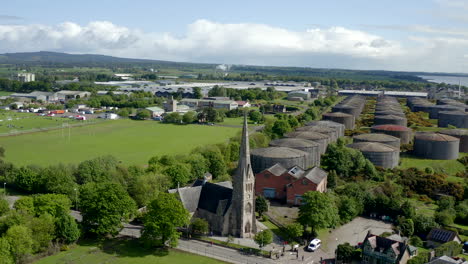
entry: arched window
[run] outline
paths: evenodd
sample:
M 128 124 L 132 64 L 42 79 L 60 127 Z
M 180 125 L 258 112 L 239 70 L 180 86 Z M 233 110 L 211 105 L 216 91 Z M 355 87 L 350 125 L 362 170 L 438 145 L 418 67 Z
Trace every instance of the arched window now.
M 245 232 L 246 233 L 250 233 L 250 231 L 251 227 L 250 222 L 247 222 L 244 229 Z

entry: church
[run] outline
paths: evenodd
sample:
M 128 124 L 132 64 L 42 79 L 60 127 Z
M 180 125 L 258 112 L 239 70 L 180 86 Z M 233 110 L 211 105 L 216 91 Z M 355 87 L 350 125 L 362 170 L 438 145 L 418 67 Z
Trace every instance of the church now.
M 207 180 L 197 180 L 192 186 L 169 190 L 170 193 L 177 193 L 184 206 L 190 213 L 193 218 L 201 218 L 206 220 L 210 227 L 210 231 L 216 234 L 225 236 L 230 235 L 243 238 L 252 238 L 257 231 L 255 213 L 255 178 L 251 166 L 249 140 L 247 120 L 244 116 L 244 122 L 243 127 L 238 166 L 235 173 L 232 178 L 232 184 L 231 181 L 215 183 L 208 182 Z

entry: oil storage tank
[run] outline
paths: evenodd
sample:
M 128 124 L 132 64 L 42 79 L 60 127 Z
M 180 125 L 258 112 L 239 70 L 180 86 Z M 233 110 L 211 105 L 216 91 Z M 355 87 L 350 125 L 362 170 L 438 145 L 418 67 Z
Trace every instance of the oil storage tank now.
M 392 146 L 399 149 L 400 147 L 400 139 L 397 137 L 381 133 L 367 133 L 369 134 L 365 134 L 355 135 L 353 138 L 353 143 L 366 142 L 375 142 L 384 144 Z
M 330 137 L 327 135 L 321 133 L 309 131 L 294 131 L 296 132 L 291 132 L 286 134 L 285 137 L 290 138 L 300 138 L 310 140 L 316 142 L 320 144 L 320 154 L 324 154 L 328 145 L 330 141 Z
M 440 118 L 438 116 L 439 112 L 446 111 L 444 112 L 451 111 L 464 111 L 466 110 L 462 107 L 454 105 L 434 105 L 429 108 L 429 118 L 432 119 L 436 119 Z
M 371 132 L 374 133 L 382 133 L 396 137 L 400 138 L 400 143 L 403 144 L 409 144 L 412 139 L 412 130 L 409 128 L 404 126 L 394 125 L 377 125 L 372 127 L 371 128 Z
M 395 115 L 379 115 L 374 117 L 374 124 L 377 125 L 392 124 L 394 125 L 405 126 L 406 128 L 407 124 L 407 119 L 403 117 Z
M 387 168 L 393 168 L 398 166 L 399 158 L 399 149 L 392 146 L 380 143 L 374 142 L 359 142 L 357 143 L 350 144 L 346 146 L 348 147 L 361 151 L 364 156 L 376 166 Z
M 335 142 L 338 138 L 338 132 L 336 129 L 328 127 L 310 126 L 303 126 L 305 127 L 300 127 L 295 130 L 298 131 L 304 131 L 315 132 L 327 135 L 330 137 L 330 142 Z
M 468 130 L 462 129 L 448 129 L 446 130 L 442 130 L 438 132 L 438 133 L 447 135 L 455 137 L 459 139 L 460 140 L 459 151 L 461 152 L 468 153 Z
M 298 166 L 305 169 L 309 168 L 308 159 L 308 154 L 303 151 L 286 147 L 269 147 L 265 148 L 259 148 L 251 150 L 251 157 L 252 169 L 254 173 L 258 173 L 276 164 L 276 163 L 280 163 L 284 168 L 290 168 L 294 166 Z
M 443 134 L 430 132 L 419 132 L 415 134 L 414 143 L 414 147 L 413 152 L 416 156 L 429 159 L 448 160 L 457 159 L 458 157 L 460 140 L 458 138 Z
M 322 116 L 323 119 L 339 123 L 344 125 L 346 129 L 354 129 L 355 123 L 355 118 L 353 115 L 341 112 L 335 112 L 331 113 L 324 113 Z
M 338 137 L 343 137 L 346 128 L 345 127 L 343 124 L 327 120 L 321 120 L 319 121 L 313 121 L 306 123 L 306 126 L 310 126 L 327 127 L 333 128 L 337 131 L 338 135 Z
M 359 107 L 355 106 L 347 105 L 337 105 L 332 108 L 332 112 L 337 112 L 346 113 L 352 115 L 356 118 L 360 113 L 360 111 Z
M 309 140 L 298 138 L 282 138 L 280 139 L 272 140 L 269 145 L 272 147 L 286 147 L 301 150 L 309 154 L 308 157 L 308 164 L 311 166 L 320 166 L 320 144 L 316 142 Z
M 461 111 L 441 111 L 443 112 L 439 112 L 438 125 L 440 127 L 448 127 L 449 124 L 458 128 L 468 128 L 468 113 Z
M 404 117 L 406 116 L 404 112 L 400 111 L 392 110 L 387 111 L 383 110 L 379 111 L 376 111 L 374 114 L 374 116 L 379 116 L 392 115 L 397 116 Z

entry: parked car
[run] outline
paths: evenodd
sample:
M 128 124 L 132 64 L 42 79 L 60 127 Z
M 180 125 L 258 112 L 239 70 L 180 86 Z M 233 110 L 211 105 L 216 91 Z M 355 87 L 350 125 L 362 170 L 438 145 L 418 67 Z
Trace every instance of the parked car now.
M 307 247 L 307 250 L 313 252 L 317 250 L 319 247 L 320 249 L 321 244 L 321 240 L 316 238 L 312 240 Z

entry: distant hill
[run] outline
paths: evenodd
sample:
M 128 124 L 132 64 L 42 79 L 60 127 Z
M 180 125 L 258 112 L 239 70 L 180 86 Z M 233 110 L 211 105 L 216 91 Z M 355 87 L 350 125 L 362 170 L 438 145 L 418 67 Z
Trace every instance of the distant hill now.
M 92 54 L 72 54 L 56 52 L 42 51 L 37 52 L 10 53 L 0 54 L 0 63 L 5 64 L 16 64 L 39 65 L 63 65 L 86 66 L 99 66 L 120 65 L 129 65 L 129 64 L 150 66 L 151 65 L 158 65 L 172 67 L 199 67 L 204 68 L 208 67 L 211 68 L 215 66 L 214 64 L 187 63 L 183 62 L 176 62 L 157 60 L 138 59 L 114 57 L 112 56 Z

